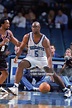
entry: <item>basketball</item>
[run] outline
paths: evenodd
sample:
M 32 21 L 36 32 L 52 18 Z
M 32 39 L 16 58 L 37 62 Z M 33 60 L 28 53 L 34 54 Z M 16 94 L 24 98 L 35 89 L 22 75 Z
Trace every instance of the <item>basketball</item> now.
M 42 82 L 44 83 L 41 83 L 39 87 L 39 91 L 43 93 L 46 93 L 50 91 L 50 85 L 46 82 Z

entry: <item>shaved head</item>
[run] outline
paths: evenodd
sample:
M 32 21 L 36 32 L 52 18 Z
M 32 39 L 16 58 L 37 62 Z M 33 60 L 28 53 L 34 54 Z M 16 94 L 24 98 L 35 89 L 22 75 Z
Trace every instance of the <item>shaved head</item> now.
M 32 26 L 36 26 L 40 27 L 40 23 L 36 21 L 34 22 L 33 22 Z
M 33 21 L 32 28 L 32 32 L 35 34 L 39 34 L 40 32 L 41 26 L 40 28 L 40 23 L 36 21 L 34 23 Z

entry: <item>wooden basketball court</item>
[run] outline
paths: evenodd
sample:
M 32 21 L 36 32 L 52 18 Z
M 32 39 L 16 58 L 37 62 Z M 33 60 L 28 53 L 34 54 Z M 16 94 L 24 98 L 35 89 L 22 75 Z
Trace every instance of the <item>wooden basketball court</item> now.
M 39 93 L 41 92 L 37 92 L 29 91 L 31 92 L 25 91 L 20 91 L 18 96 L 15 96 L 10 93 L 8 94 L 2 94 L 4 93 L 0 92 L 0 108 L 72 108 L 72 97 L 70 98 L 65 98 L 63 97 L 63 93 L 53 92 L 49 92 L 45 94 Z

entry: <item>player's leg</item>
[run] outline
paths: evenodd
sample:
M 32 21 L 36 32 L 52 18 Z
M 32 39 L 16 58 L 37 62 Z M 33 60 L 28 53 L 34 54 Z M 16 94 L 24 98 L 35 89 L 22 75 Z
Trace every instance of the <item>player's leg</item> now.
M 68 90 L 65 86 L 65 85 L 60 77 L 60 76 L 57 75 L 55 71 L 54 73 L 54 70 L 48 67 L 47 64 L 48 64 L 46 59 L 44 58 L 43 62 L 42 59 L 39 63 L 39 67 L 43 68 L 45 71 L 45 72 L 49 74 L 49 72 L 51 76 L 52 75 L 55 82 L 59 85 L 60 85 L 60 86 L 62 89 L 64 93 L 65 98 L 66 97 L 70 97 L 71 96 L 71 92 L 69 88 Z
M 60 85 L 60 86 L 63 90 L 65 87 L 65 85 L 60 77 L 61 76 L 58 76 L 55 72 L 53 76 L 55 82 L 59 85 Z
M 4 84 L 2 83 L 6 80 L 8 76 L 8 72 L 5 70 L 3 71 L 1 71 L 0 80 L 0 84 Z
M 22 60 L 18 65 L 16 72 L 15 81 L 15 83 L 19 84 L 20 81 L 23 75 L 23 70 L 30 67 L 30 63 L 26 60 Z
M 0 59 L 0 73 L 1 71 L 0 76 L 0 91 L 5 91 L 3 92 L 9 93 L 2 87 L 1 87 L 3 83 L 4 83 L 8 76 L 7 68 L 7 64 L 5 59 L 2 57 Z
M 48 73 L 52 72 L 51 73 L 55 82 L 56 84 L 57 82 L 58 86 L 59 84 L 62 89 L 64 93 L 65 98 L 66 97 L 70 97 L 71 96 L 71 92 L 70 89 L 68 89 L 66 88 L 64 83 L 60 77 L 60 76 L 56 74 L 53 70 L 54 69 L 49 69 L 49 67 L 44 67 L 45 71 Z M 53 73 L 53 74 L 52 75 L 52 73 Z
M 48 67 L 44 67 L 44 68 L 47 73 L 51 73 L 55 82 L 59 85 L 60 85 L 62 89 L 65 88 L 65 85 L 60 77 L 61 76 L 59 76 L 54 72 L 53 71 L 53 70 Z
M 56 83 L 59 84 L 62 89 L 64 93 L 65 98 L 66 97 L 70 97 L 71 96 L 71 92 L 70 89 L 67 89 L 64 83 L 60 77 L 61 76 L 58 76 L 55 72 L 53 76 L 53 77 Z
M 0 84 L 4 84 L 3 83 L 6 79 L 8 76 L 7 68 L 7 64 L 5 59 L 6 58 L 2 57 L 0 59 L 0 73 L 1 71 L 0 78 Z
M 70 89 L 72 93 L 72 86 L 71 82 L 70 82 L 68 77 L 66 76 L 61 76 L 62 79 L 67 88 L 71 88 Z
M 6 71 L 2 71 L 0 77 L 0 92 L 8 93 L 2 86 L 2 85 L 7 78 L 8 76 L 8 72 Z
M 17 95 L 18 95 L 18 89 L 19 83 L 23 75 L 23 70 L 30 67 L 30 62 L 28 60 L 24 60 L 24 58 L 18 65 L 16 72 L 15 78 L 15 82 L 13 87 L 8 88 L 8 89 L 12 94 Z

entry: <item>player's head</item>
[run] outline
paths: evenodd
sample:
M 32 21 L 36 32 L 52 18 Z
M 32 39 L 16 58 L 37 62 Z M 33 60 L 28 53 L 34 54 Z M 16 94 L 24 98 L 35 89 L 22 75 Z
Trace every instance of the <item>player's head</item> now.
M 35 34 L 39 34 L 40 32 L 40 27 L 41 29 L 40 24 L 40 23 L 36 21 L 32 23 L 32 32 Z
M 8 19 L 7 18 L 3 18 L 0 20 L 0 24 L 2 28 L 6 30 L 9 29 L 10 25 L 10 23 Z

